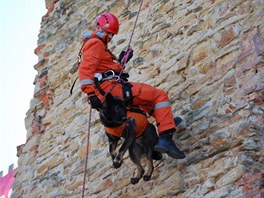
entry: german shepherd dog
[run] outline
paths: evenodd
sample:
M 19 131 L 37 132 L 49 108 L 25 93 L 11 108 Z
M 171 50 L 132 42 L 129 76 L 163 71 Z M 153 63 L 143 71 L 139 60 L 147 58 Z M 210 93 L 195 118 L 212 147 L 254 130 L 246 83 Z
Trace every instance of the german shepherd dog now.
M 103 103 L 103 107 L 99 111 L 100 120 L 105 127 L 105 131 L 109 141 L 109 150 L 112 160 L 114 168 L 119 168 L 122 163 L 124 155 L 128 149 L 129 151 L 129 156 L 132 161 L 137 167 L 137 172 L 135 176 L 131 178 L 131 183 L 134 184 L 138 183 L 141 178 L 145 181 L 149 181 L 153 172 L 154 167 L 153 164 L 153 159 L 158 160 L 162 159 L 162 154 L 154 150 L 154 146 L 158 140 L 158 136 L 155 129 L 154 125 L 149 123 L 145 117 L 147 123 L 145 129 L 139 137 L 136 137 L 136 125 L 141 121 L 136 118 L 128 114 L 133 110 L 127 108 L 125 100 L 121 99 L 117 97 L 113 97 L 111 94 L 107 94 Z M 147 160 L 146 167 L 147 165 L 147 171 L 143 177 L 144 171 L 140 160 L 144 153 Z M 120 147 L 117 153 L 118 140 L 119 141 L 121 137 L 125 139 Z M 117 130 L 119 127 L 120 135 L 116 135 L 112 133 L 109 133 L 109 130 Z M 136 112 L 141 113 L 141 117 L 143 112 Z

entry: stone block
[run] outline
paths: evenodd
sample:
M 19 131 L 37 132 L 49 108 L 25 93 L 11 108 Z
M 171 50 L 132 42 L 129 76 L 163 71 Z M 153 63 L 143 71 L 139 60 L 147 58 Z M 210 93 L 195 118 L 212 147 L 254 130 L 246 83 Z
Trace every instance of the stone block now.
M 235 86 L 236 84 L 235 70 L 230 70 L 226 75 L 224 78 L 224 86 L 227 87 Z
M 59 165 L 63 162 L 63 158 L 62 160 L 59 156 L 52 156 L 54 157 L 49 157 L 51 158 L 47 159 L 36 167 L 37 173 L 39 174 L 43 174 L 47 171 L 52 169 Z
M 214 198 L 228 197 L 229 195 L 230 190 L 230 186 L 225 186 L 219 189 L 217 189 L 206 194 L 204 194 L 206 195 L 202 197 L 207 198 L 216 197 Z
M 233 29 L 234 28 L 230 28 L 226 30 L 225 30 L 222 32 L 221 33 L 220 40 L 218 44 L 220 48 L 224 47 L 226 45 L 232 41 L 232 40 L 236 38 L 237 35 L 236 34 Z
M 43 44 L 39 45 L 36 49 L 35 47 L 34 53 L 37 55 L 40 54 L 43 49 L 45 46 L 45 44 Z
M 209 137 L 210 139 L 210 145 L 214 147 L 222 146 L 227 144 L 230 143 L 230 134 L 229 132 L 224 130 L 225 131 L 217 131 L 214 133 Z
M 195 110 L 202 108 L 202 106 L 204 106 L 208 100 L 208 99 L 200 97 L 201 98 L 199 98 L 192 103 L 191 106 L 192 109 Z
M 237 181 L 244 175 L 245 171 L 245 167 L 243 165 L 239 165 L 235 167 L 228 172 L 217 181 L 216 182 L 215 184 L 216 188 L 221 188 L 229 184 L 235 183 Z
M 30 152 L 32 148 L 38 146 L 39 144 L 39 134 L 35 134 L 28 138 L 26 143 L 23 147 L 23 153 Z
M 191 59 L 192 61 L 192 65 L 195 65 L 200 62 L 206 58 L 210 57 L 210 56 L 212 53 L 211 45 L 207 42 L 204 42 L 200 44 L 196 47 L 195 48 L 193 52 L 193 55 Z

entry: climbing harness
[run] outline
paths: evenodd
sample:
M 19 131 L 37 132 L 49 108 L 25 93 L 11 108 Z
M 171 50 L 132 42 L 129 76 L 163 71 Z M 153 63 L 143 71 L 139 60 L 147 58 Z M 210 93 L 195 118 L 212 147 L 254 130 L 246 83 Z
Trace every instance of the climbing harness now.
M 105 97 L 110 91 L 106 92 L 100 87 L 100 84 L 108 80 L 112 80 L 115 81 L 114 85 L 115 84 L 118 82 L 122 84 L 122 86 L 123 96 L 126 102 L 132 103 L 132 91 L 131 89 L 132 85 L 128 82 L 127 81 L 128 75 L 127 73 L 123 73 L 120 75 L 116 73 L 112 70 L 109 70 L 103 73 L 95 73 L 94 83 L 96 88 L 101 95 L 102 95 L 104 99 Z

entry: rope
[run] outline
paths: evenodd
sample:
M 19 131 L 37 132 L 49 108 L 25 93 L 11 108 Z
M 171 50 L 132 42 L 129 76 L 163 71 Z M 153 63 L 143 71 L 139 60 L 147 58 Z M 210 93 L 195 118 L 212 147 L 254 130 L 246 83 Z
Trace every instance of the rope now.
M 133 38 L 136 26 L 143 3 L 144 0 L 141 0 L 140 6 L 138 11 L 134 25 L 132 29 L 131 35 L 129 41 L 128 45 L 127 46 L 126 51 L 122 60 L 121 63 L 122 68 L 118 76 L 119 76 L 119 80 L 124 70 L 125 66 L 126 63 L 130 52 L 131 52 L 132 49 L 130 47 L 132 41 L 132 37 Z M 109 90 L 104 96 L 104 97 L 109 93 L 110 93 L 117 83 L 117 81 L 116 81 Z
M 132 39 L 134 35 L 134 33 L 136 26 L 139 16 L 139 14 L 140 14 L 143 3 L 143 0 L 141 0 L 140 6 L 137 14 L 133 29 L 132 30 L 132 31 L 129 42 L 127 46 L 127 48 L 123 58 L 121 62 L 122 68 L 121 73 L 120 71 L 119 78 L 121 74 L 122 74 L 126 63 L 129 55 L 132 50 L 131 45 L 130 47 L 132 40 Z
M 134 34 L 134 30 L 135 30 L 139 15 L 140 14 L 143 3 L 143 0 L 141 0 L 141 2 L 137 15 L 134 25 L 134 27 L 133 27 L 129 42 L 127 48 L 127 50 L 130 46 L 132 39 L 132 38 Z
M 84 172 L 83 185 L 82 194 L 82 198 L 84 198 L 85 187 L 86 181 L 87 168 L 88 160 L 89 144 L 90 129 L 91 121 L 92 113 L 92 109 L 90 105 L 90 110 L 88 116 L 89 116 L 88 121 L 88 127 L 87 142 L 86 153 L 85 168 Z

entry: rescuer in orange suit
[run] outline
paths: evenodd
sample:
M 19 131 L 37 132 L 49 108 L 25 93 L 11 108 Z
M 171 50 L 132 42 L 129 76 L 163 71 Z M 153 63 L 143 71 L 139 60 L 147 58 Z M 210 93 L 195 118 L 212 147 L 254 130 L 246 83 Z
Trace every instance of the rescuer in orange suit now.
M 110 91 L 112 95 L 124 98 L 123 93 L 123 83 L 117 77 L 123 66 L 120 63 L 124 55 L 124 51 L 120 55 L 118 61 L 116 61 L 112 53 L 108 50 L 107 45 L 111 40 L 113 36 L 117 34 L 119 30 L 119 21 L 112 13 L 103 13 L 96 18 L 96 29 L 84 44 L 80 52 L 79 73 L 80 86 L 82 91 L 87 94 L 91 107 L 97 109 L 101 107 L 104 96 L 101 94 L 96 86 L 96 81 L 100 83 L 100 88 L 106 93 Z M 176 131 L 176 127 L 169 100 L 167 93 L 151 86 L 147 84 L 142 83 L 128 82 L 133 86 L 131 87 L 132 93 L 132 101 L 133 105 L 138 105 L 141 109 L 147 113 L 153 112 L 152 116 L 155 118 L 159 135 L 159 140 L 154 149 L 162 153 L 166 153 L 173 158 L 181 159 L 185 158 L 185 154 L 180 150 L 177 147 L 172 139 L 172 133 Z M 127 61 L 133 57 L 133 51 L 128 55 Z

